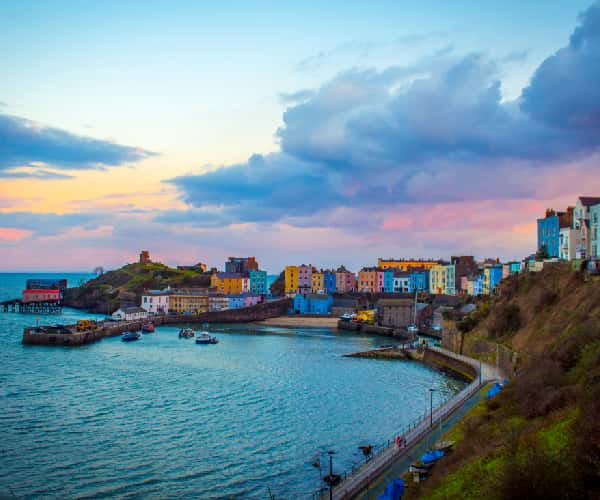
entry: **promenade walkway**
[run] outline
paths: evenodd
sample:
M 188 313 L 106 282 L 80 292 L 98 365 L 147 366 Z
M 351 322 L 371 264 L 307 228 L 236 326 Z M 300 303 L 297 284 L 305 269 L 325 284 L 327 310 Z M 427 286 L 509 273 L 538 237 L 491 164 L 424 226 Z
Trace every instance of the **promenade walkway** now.
M 353 474 L 346 476 L 340 484 L 334 488 L 332 498 L 336 500 L 344 500 L 353 498 L 361 492 L 389 467 L 397 461 L 409 455 L 410 451 L 428 435 L 440 422 L 444 422 L 459 408 L 467 401 L 484 385 L 492 381 L 501 380 L 503 376 L 496 367 L 490 365 L 468 357 L 457 354 L 439 347 L 427 347 L 443 355 L 463 362 L 473 367 L 477 374 L 476 378 L 466 387 L 453 398 L 440 407 L 433 410 L 433 417 L 429 414 L 413 428 L 404 433 L 406 444 L 400 449 L 394 444 L 384 449 L 370 460 L 357 469 Z M 329 498 L 329 490 L 323 493 L 322 498 Z M 433 420 L 434 426 L 430 425 Z

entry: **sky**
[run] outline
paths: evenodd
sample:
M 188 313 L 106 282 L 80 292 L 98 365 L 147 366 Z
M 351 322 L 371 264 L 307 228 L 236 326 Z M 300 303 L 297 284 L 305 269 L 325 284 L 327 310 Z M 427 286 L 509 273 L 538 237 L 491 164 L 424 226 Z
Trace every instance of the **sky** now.
M 87 271 L 99 266 L 111 269 L 136 260 L 140 249 L 149 249 L 153 259 L 173 265 L 201 262 L 220 268 L 228 256 L 255 255 L 263 268 L 275 274 L 288 264 L 311 263 L 319 267 L 375 265 L 377 257 L 442 257 L 464 255 L 518 259 L 536 250 L 536 220 L 549 207 L 564 209 L 580 195 L 600 196 L 600 1 L 466 0 L 282 2 L 262 1 L 197 2 L 193 1 L 30 1 L 0 2 L 0 271 L 72 270 Z

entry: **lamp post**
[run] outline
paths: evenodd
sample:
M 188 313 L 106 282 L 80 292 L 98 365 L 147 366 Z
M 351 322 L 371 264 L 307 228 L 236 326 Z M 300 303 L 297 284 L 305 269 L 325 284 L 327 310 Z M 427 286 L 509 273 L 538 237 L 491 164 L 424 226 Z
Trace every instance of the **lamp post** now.
M 332 463 L 334 451 L 333 450 L 329 450 L 328 452 L 329 456 L 329 477 L 333 479 L 333 468 Z M 333 488 L 333 482 L 331 482 L 329 486 L 329 499 L 332 500 L 333 496 L 332 494 Z
M 429 388 L 430 394 L 430 428 L 433 428 L 433 392 L 437 389 L 433 388 Z

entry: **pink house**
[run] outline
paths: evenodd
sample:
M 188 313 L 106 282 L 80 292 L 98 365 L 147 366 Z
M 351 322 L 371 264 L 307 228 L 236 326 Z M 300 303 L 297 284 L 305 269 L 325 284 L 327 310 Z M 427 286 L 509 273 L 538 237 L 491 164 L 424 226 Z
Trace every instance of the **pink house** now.
M 355 274 L 347 270 L 342 266 L 336 270 L 336 291 L 343 293 L 344 292 L 350 292 L 356 289 L 356 279 Z
M 261 296 L 259 295 L 245 295 L 244 298 L 244 307 L 252 306 L 257 304 L 261 302 Z
M 303 265 L 298 266 L 298 283 L 299 293 L 310 293 L 312 289 L 312 284 L 311 282 L 313 265 Z
M 378 270 L 377 273 L 377 279 L 376 292 L 383 292 L 384 290 L 384 274 L 383 270 Z

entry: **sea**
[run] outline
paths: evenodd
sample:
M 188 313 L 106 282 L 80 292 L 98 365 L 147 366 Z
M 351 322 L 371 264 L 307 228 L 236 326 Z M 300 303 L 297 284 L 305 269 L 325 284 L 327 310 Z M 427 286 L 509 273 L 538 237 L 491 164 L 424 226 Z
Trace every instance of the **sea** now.
M 434 387 L 434 406 L 452 397 L 464 384 L 416 362 L 347 358 L 342 355 L 389 343 L 389 339 L 322 328 L 285 328 L 250 325 L 210 325 L 211 333 L 220 339 L 219 345 L 202 346 L 178 337 L 178 327 L 162 326 L 136 342 L 122 342 L 118 336 L 80 347 L 22 346 L 22 328 L 37 324 L 72 323 L 81 318 L 98 318 L 102 316 L 67 308 L 59 315 L 41 316 L 0 312 L 0 498 L 42 497 L 49 498 L 264 498 L 309 499 L 323 484 L 320 478 L 328 472 L 328 451 L 333 451 L 334 472 L 344 472 L 364 460 L 359 445 L 382 445 L 429 410 L 429 388 Z M 73 287 L 94 276 L 85 274 L 51 273 L 0 274 L 0 300 L 18 297 L 29 277 L 65 277 Z M 323 469 L 313 466 L 314 457 L 320 454 Z

